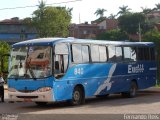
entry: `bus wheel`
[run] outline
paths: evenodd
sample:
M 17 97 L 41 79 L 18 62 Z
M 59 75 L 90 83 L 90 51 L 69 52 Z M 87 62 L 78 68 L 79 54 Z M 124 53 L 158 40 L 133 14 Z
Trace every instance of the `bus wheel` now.
M 48 102 L 34 102 L 39 106 L 45 106 L 47 103 Z
M 83 94 L 84 94 L 82 89 L 80 88 L 82 87 L 76 87 L 73 92 L 72 96 L 71 105 L 79 105 L 84 103 L 85 99 Z
M 133 98 L 134 97 L 137 95 L 137 89 L 138 89 L 137 85 L 135 81 L 132 81 L 131 84 L 130 88 L 128 92 L 122 92 L 122 96 L 125 97 Z

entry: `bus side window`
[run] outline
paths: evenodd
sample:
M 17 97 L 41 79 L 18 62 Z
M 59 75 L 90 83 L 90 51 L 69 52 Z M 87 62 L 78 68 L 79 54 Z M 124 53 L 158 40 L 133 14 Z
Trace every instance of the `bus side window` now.
M 73 44 L 71 45 L 72 53 L 72 62 L 77 63 L 82 63 L 82 51 L 81 53 L 82 48 L 81 44 Z
M 121 62 L 122 60 L 122 47 L 116 47 L 116 60 L 117 62 Z
M 59 43 L 61 44 L 57 44 L 55 47 L 55 49 L 54 62 L 55 60 L 54 65 L 54 76 L 58 79 L 65 75 L 66 72 L 68 67 L 68 60 L 69 62 L 68 57 L 68 46 L 64 43 Z
M 100 59 L 100 62 L 106 62 L 107 60 L 107 51 L 106 46 L 99 46 Z
M 81 44 L 83 45 L 79 44 L 72 44 L 71 46 L 72 58 L 72 62 L 77 63 L 75 64 L 80 63 L 89 63 L 90 61 L 89 46 L 90 45 Z
M 131 47 L 131 61 L 136 61 L 137 59 L 137 51 L 136 47 Z
M 149 48 L 145 47 L 138 47 L 138 60 L 145 60 L 146 61 L 150 60 L 150 54 L 149 56 L 150 52 Z
M 150 48 L 150 60 L 155 60 L 155 49 L 154 48 Z
M 150 60 L 150 57 L 149 52 L 150 54 L 149 48 L 145 47 L 143 53 L 144 51 L 144 60 Z
M 55 69 L 59 70 L 59 62 L 57 61 L 55 61 Z
M 55 61 L 55 66 L 54 73 L 57 74 L 60 72 L 59 69 L 59 62 L 57 61 Z
M 140 47 L 138 47 L 138 60 L 141 60 L 139 61 L 144 60 L 145 56 L 144 58 L 144 51 L 143 53 L 144 49 Z
M 123 47 L 124 55 L 124 61 L 126 62 L 131 61 L 131 52 L 130 47 Z
M 82 59 L 83 63 L 89 63 L 90 60 L 89 55 L 89 46 L 87 45 L 82 45 Z
M 92 62 L 99 62 L 100 60 L 99 47 L 98 45 L 91 45 L 91 56 Z
M 137 51 L 136 47 L 123 47 L 124 59 L 125 62 L 134 61 L 138 60 L 137 59 Z
M 109 58 L 108 61 L 116 61 L 115 46 L 108 46 L 108 54 Z

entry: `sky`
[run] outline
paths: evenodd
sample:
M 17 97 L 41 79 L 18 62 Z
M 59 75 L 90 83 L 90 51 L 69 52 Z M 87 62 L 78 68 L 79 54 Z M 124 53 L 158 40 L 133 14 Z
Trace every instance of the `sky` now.
M 76 2 L 71 2 L 65 3 L 63 2 L 72 1 L 77 1 L 75 0 L 43 0 L 47 3 L 46 4 L 52 4 L 52 5 L 53 6 L 65 6 L 69 8 L 73 8 L 72 15 L 72 23 L 79 23 L 90 22 L 98 18 L 99 17 L 94 14 L 98 8 L 107 10 L 104 14 L 104 16 L 110 16 L 110 14 L 117 14 L 119 10 L 119 7 L 121 7 L 124 5 L 129 7 L 130 9 L 131 7 L 131 12 L 138 12 L 142 11 L 141 7 L 146 8 L 154 8 L 156 3 L 157 4 L 160 3 L 160 0 L 80 0 Z M 37 5 L 39 4 L 38 0 L 1 0 L 0 9 L 0 16 L 0 20 L 9 19 L 14 17 L 18 17 L 21 19 L 28 17 L 32 17 L 32 13 L 38 8 L 36 7 L 31 7 L 20 9 L 9 9 L 1 10 L 1 9 L 6 8 L 11 8 L 27 6 L 32 6 Z M 51 3 L 62 3 L 60 4 L 54 4 Z

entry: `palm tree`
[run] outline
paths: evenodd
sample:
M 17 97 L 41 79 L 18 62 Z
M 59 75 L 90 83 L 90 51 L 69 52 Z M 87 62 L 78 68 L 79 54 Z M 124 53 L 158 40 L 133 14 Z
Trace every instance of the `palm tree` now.
M 117 13 L 118 16 L 118 14 L 122 15 L 130 13 L 129 11 L 132 9 L 128 8 L 128 6 L 126 6 L 122 5 L 124 6 L 118 8 L 121 10 Z
M 156 8 L 153 8 L 157 11 L 160 11 L 160 3 L 154 5 L 156 5 Z
M 115 19 L 117 15 L 109 14 L 111 15 L 107 18 L 111 19 Z
M 44 16 L 44 10 L 46 6 L 46 3 L 42 0 L 40 1 L 39 2 L 39 3 L 38 7 L 40 12 L 39 13 L 39 17 L 41 20 Z
M 100 18 L 103 18 L 104 14 L 104 12 L 108 11 L 107 10 L 98 8 L 94 14 L 96 14 L 96 16 L 100 16 Z
M 153 11 L 151 10 L 153 9 L 148 8 L 145 8 L 141 7 L 142 11 L 142 13 L 146 15 L 147 14 Z

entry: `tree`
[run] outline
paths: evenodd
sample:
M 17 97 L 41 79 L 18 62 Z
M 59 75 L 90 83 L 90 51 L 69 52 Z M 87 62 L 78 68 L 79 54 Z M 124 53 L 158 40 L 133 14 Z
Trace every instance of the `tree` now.
M 126 6 L 122 5 L 124 6 L 118 8 L 121 10 L 116 14 L 121 16 L 122 15 L 124 15 L 130 13 L 129 11 L 132 9 L 128 8 L 128 6 Z
M 143 41 L 148 42 L 154 42 L 156 45 L 157 56 L 158 68 L 158 75 L 157 73 L 158 77 L 158 81 L 159 79 L 158 83 L 160 84 L 160 69 L 159 71 L 160 65 L 160 32 L 156 30 L 152 29 L 154 30 L 151 30 L 145 33 L 143 37 Z
M 145 8 L 141 7 L 142 11 L 142 13 L 146 15 L 151 12 L 152 12 L 152 9 L 148 8 Z
M 143 41 L 149 42 L 153 42 L 157 44 L 159 47 L 160 45 L 160 32 L 154 29 L 152 30 L 151 30 L 145 33 L 143 39 Z M 159 51 L 160 53 L 160 50 Z M 160 55 L 160 54 L 159 53 L 159 55 Z
M 32 26 L 32 19 L 30 17 L 26 17 L 28 18 L 24 18 L 22 21 L 24 25 L 25 24 L 29 26 Z
M 10 50 L 10 48 L 9 44 L 3 41 L 0 41 L 0 56 L 1 54 L 0 58 L 1 56 L 1 60 L 3 56 L 1 55 L 8 54 Z M 4 57 L 4 64 L 3 62 L 4 66 L 4 70 L 7 70 L 8 72 L 8 59 L 5 59 Z M 0 74 L 2 71 L 2 69 L 0 69 Z M 1 64 L 2 64 L 2 63 L 1 62 Z
M 107 18 L 110 19 L 115 19 L 116 17 L 116 15 L 110 14 L 111 15 Z
M 32 23 L 35 27 L 40 37 L 52 37 L 56 36 L 65 37 L 68 35 L 68 29 L 71 19 L 71 11 L 73 10 L 65 7 L 51 7 L 49 6 L 45 7 L 45 3 L 42 1 L 41 1 L 37 10 L 33 12 L 32 21 Z
M 96 38 L 96 39 L 101 40 L 107 40 L 120 41 L 128 40 L 128 35 L 124 32 L 117 29 L 113 30 L 111 30 L 104 33 L 99 34 Z
M 143 31 L 142 26 L 144 26 L 145 20 L 145 16 L 141 13 L 131 13 L 129 14 L 125 14 L 121 16 L 118 18 L 119 24 L 120 29 L 123 31 L 124 31 L 129 34 L 137 34 L 137 33 L 139 30 L 139 24 L 141 25 L 142 33 Z
M 156 7 L 155 10 L 158 11 L 160 11 L 160 3 L 156 4 L 155 3 Z
M 94 14 L 96 14 L 96 16 L 100 16 L 100 18 L 103 18 L 104 14 L 104 12 L 108 11 L 107 10 L 98 8 Z

